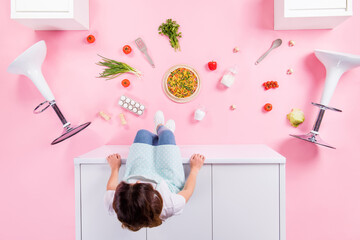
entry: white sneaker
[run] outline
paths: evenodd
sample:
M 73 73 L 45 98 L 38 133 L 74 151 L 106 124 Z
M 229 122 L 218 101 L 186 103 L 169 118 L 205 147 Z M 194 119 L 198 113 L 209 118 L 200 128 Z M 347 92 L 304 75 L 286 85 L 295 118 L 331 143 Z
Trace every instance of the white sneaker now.
M 174 133 L 176 125 L 175 126 L 175 121 L 171 119 L 167 121 L 165 125 L 166 127 Z
M 155 129 L 155 133 L 157 133 L 157 128 L 160 124 L 163 125 L 164 125 L 165 121 L 163 112 L 161 111 L 157 111 L 155 114 L 154 119 Z

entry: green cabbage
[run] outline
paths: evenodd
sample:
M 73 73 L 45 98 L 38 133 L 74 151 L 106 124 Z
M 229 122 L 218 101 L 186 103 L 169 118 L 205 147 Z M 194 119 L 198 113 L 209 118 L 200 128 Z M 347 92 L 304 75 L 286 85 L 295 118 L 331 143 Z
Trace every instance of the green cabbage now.
M 302 123 L 304 122 L 305 118 L 304 114 L 301 109 L 298 109 L 294 108 L 288 115 L 287 113 L 287 118 L 290 122 L 293 127 L 297 127 Z

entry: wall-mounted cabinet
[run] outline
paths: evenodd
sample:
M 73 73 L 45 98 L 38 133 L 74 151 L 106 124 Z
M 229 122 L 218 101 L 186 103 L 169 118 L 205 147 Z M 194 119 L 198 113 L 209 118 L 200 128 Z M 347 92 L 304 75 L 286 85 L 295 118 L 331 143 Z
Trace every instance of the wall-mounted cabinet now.
M 11 19 L 13 19 L 24 25 L 36 30 L 84 30 L 89 29 L 89 0 L 11 0 Z
M 110 216 L 104 206 L 104 197 L 106 185 L 110 172 L 109 166 L 106 162 L 106 156 L 113 153 L 120 153 L 123 163 L 119 175 L 120 180 L 124 175 L 129 146 L 103 146 L 75 159 L 76 222 L 76 240 L 97 240 L 101 239 L 114 240 L 122 239 L 133 240 L 185 240 L 195 240 L 202 239 L 225 240 L 241 239 L 252 240 L 285 240 L 285 158 L 265 145 L 218 145 L 214 146 L 180 146 L 186 177 L 189 172 L 189 157 L 196 152 L 206 155 L 206 163 L 200 171 L 197 180 L 196 188 L 193 195 L 185 207 L 184 211 L 181 215 L 170 218 L 159 227 L 141 230 L 135 233 L 122 228 L 120 223 L 115 216 Z
M 352 0 L 282 0 L 274 0 L 274 29 L 277 30 L 309 29 L 332 29 L 344 21 L 352 15 Z

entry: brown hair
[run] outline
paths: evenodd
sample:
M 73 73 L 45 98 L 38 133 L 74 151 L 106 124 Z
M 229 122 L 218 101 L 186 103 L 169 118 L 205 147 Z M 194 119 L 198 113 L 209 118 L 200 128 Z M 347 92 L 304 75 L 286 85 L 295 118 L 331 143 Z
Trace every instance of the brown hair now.
M 155 190 L 151 184 L 145 183 L 141 183 L 129 184 L 123 181 L 117 186 L 116 190 L 113 203 L 113 207 L 117 215 L 118 220 L 122 223 L 122 228 L 127 228 L 133 231 L 137 231 L 144 227 L 148 227 L 150 228 L 158 226 L 162 224 L 160 217 L 163 205 L 163 200 L 159 192 Z

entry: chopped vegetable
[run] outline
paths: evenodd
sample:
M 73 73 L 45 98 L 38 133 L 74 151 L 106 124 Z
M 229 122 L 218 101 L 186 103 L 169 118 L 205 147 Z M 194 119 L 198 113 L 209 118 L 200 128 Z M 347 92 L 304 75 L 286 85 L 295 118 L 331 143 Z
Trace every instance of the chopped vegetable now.
M 233 50 L 234 53 L 236 53 L 240 51 L 239 47 L 235 47 Z
M 106 78 L 106 80 L 110 80 L 119 76 L 124 73 L 132 73 L 139 77 L 140 79 L 141 75 L 141 72 L 132 67 L 125 63 L 106 58 L 100 55 L 99 55 L 102 59 L 103 60 L 95 64 L 106 67 L 103 71 L 104 72 L 100 73 L 99 78 Z
M 95 37 L 92 35 L 88 35 L 87 40 L 88 43 L 94 43 L 95 41 Z
M 178 32 L 180 25 L 176 23 L 178 22 L 171 20 L 173 19 L 167 19 L 166 22 L 161 24 L 158 29 L 159 33 L 159 34 L 168 36 L 170 41 L 171 46 L 177 51 L 177 50 L 181 51 L 178 39 L 182 37 L 182 33 L 180 32 Z
M 217 66 L 217 62 L 213 61 L 209 62 L 208 65 L 209 69 L 213 71 L 214 70 L 216 70 Z
M 122 86 L 126 88 L 130 85 L 130 81 L 128 79 L 124 79 L 124 81 L 123 79 L 121 83 L 122 85 Z
M 272 104 L 268 103 L 264 105 L 264 110 L 267 111 L 271 111 L 272 109 Z
M 129 45 L 125 45 L 123 48 L 123 52 L 126 54 L 128 54 L 132 52 L 132 50 L 130 46 Z
M 198 80 L 194 72 L 189 69 L 181 67 L 182 68 L 178 68 L 171 72 L 167 79 L 167 86 L 170 93 L 174 96 L 180 98 L 186 98 L 191 96 L 196 90 L 198 86 Z
M 287 118 L 290 122 L 293 127 L 297 127 L 302 123 L 304 122 L 305 118 L 304 114 L 301 110 L 301 109 L 294 108 L 288 115 L 287 113 Z

